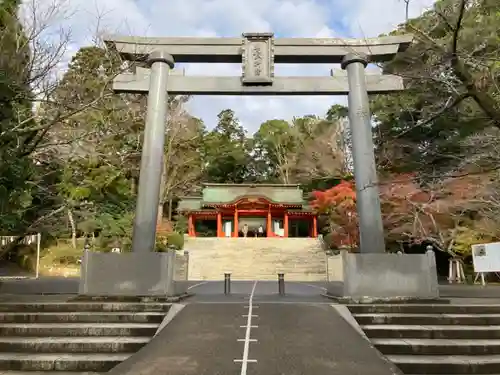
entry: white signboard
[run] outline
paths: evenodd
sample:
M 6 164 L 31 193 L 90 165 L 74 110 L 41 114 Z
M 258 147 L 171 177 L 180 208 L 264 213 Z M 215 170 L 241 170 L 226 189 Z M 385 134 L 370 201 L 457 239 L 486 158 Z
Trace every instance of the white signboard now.
M 500 272 L 500 242 L 493 243 L 472 245 L 472 251 L 474 271 L 477 273 Z

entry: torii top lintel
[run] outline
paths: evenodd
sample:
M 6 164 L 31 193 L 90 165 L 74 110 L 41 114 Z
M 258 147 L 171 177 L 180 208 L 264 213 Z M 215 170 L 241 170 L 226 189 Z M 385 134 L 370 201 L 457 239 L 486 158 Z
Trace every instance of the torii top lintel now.
M 267 43 L 275 63 L 340 63 L 343 57 L 349 53 L 362 54 L 368 56 L 371 62 L 382 62 L 391 60 L 396 53 L 406 50 L 413 40 L 413 35 L 388 36 L 364 39 L 322 38 L 274 38 L 273 33 L 245 33 L 239 38 L 217 37 L 133 37 L 110 35 L 104 37 L 105 42 L 109 48 L 115 49 L 127 60 L 141 60 L 154 50 L 163 49 L 173 56 L 176 63 L 241 63 L 245 44 L 249 41 L 257 41 L 261 43 Z

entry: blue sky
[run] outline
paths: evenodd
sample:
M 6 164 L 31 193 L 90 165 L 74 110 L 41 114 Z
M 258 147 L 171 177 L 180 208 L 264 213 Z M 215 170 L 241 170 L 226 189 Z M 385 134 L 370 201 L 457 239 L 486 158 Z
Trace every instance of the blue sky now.
M 56 4 L 58 11 L 50 16 L 51 26 L 57 26 L 71 31 L 71 41 L 66 56 L 66 61 L 80 46 L 90 44 L 97 33 L 118 33 L 127 35 L 170 36 L 239 36 L 243 32 L 273 31 L 277 37 L 372 37 L 388 32 L 404 20 L 405 10 L 404 0 L 25 0 L 25 8 L 50 9 Z M 252 134 L 264 120 L 274 118 L 289 118 L 310 114 L 323 115 L 333 103 L 346 103 L 346 97 L 225 97 L 194 97 L 189 104 L 189 109 L 192 114 L 202 118 L 209 127 L 215 126 L 217 113 L 226 108 L 234 109 L 243 126 Z M 240 75 L 239 65 L 213 64 L 184 64 L 186 74 L 207 75 Z M 329 71 L 339 67 L 322 65 L 277 65 L 276 75 L 329 75 Z M 418 16 L 432 5 L 435 0 L 410 0 L 410 17 Z M 58 69 L 64 70 L 66 62 L 62 62 Z

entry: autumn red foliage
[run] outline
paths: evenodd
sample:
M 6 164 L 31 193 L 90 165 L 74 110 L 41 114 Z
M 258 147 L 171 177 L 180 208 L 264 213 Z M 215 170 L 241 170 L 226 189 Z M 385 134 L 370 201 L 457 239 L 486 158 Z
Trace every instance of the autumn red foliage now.
M 319 214 L 328 215 L 330 220 L 330 228 L 329 241 L 333 247 L 339 248 L 343 247 L 356 248 L 359 236 L 357 215 L 356 210 L 356 195 L 353 183 L 346 181 L 342 181 L 341 183 L 325 191 L 315 191 L 312 193 L 313 199 L 311 203 L 312 208 Z
M 386 177 L 380 187 L 382 210 L 387 242 L 404 240 L 416 243 L 429 242 L 436 248 L 445 251 L 452 252 L 453 248 L 457 242 L 457 235 L 463 232 L 463 227 L 470 225 L 466 212 L 473 209 L 472 201 L 479 190 L 480 185 L 474 176 L 459 178 L 444 179 L 431 184 L 421 185 L 413 174 L 405 174 Z
M 385 175 L 379 185 L 381 207 L 387 245 L 401 243 L 401 241 L 417 243 L 427 242 L 432 244 L 436 249 L 451 252 L 456 248 L 464 235 L 464 230 L 472 228 L 468 212 L 478 212 L 477 202 L 481 202 L 482 188 L 481 179 L 476 176 L 467 176 L 463 178 L 445 178 L 433 183 L 421 184 L 414 174 Z M 314 191 L 311 206 L 320 214 L 328 216 L 330 225 L 329 234 L 329 241 L 334 248 L 348 247 L 353 248 L 357 247 L 359 235 L 356 207 L 356 195 L 353 183 L 344 181 L 338 185 L 325 191 Z M 486 225 L 482 222 L 482 228 Z M 474 228 L 476 232 L 480 229 Z

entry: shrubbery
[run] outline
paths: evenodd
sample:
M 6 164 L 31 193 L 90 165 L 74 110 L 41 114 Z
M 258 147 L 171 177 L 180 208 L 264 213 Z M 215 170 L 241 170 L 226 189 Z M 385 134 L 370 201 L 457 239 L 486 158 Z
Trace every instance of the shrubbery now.
M 170 247 L 172 247 L 177 250 L 182 250 L 184 246 L 184 237 L 181 233 L 173 232 L 164 236 L 158 237 L 156 243 L 155 250 L 158 252 L 164 252 L 168 251 Z

